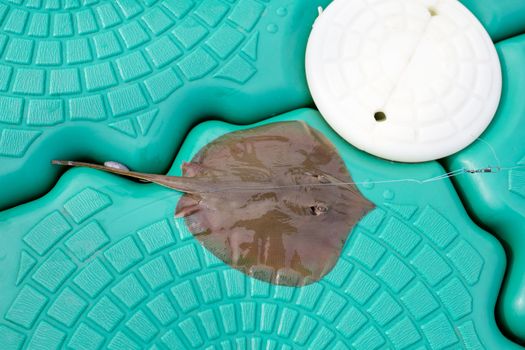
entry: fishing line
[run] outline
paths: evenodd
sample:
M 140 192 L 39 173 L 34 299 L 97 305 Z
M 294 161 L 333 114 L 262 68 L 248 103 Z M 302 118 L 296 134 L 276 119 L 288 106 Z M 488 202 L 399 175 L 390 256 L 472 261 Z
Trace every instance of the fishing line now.
M 359 185 L 365 186 L 368 185 L 383 184 L 406 183 L 425 184 L 453 178 L 464 175 L 483 175 L 496 174 L 502 172 L 507 172 L 520 169 L 525 169 L 525 165 L 511 166 L 506 167 L 502 166 L 501 160 L 493 146 L 487 141 L 480 137 L 479 136 L 476 140 L 486 145 L 496 161 L 498 165 L 472 169 L 470 168 L 461 168 L 436 176 L 425 179 L 406 178 L 400 179 L 381 180 L 354 182 L 337 182 L 305 184 L 282 185 L 276 186 L 246 187 L 240 187 L 220 188 L 216 190 L 207 191 L 202 193 L 218 193 L 228 191 L 273 190 L 299 188 L 306 187 L 342 186 Z
M 310 187 L 337 187 L 356 185 L 368 186 L 376 184 L 387 184 L 402 183 L 425 184 L 449 179 L 465 175 L 485 175 L 511 171 L 521 169 L 525 169 L 525 165 L 508 166 L 506 167 L 501 166 L 501 161 L 492 145 L 488 142 L 481 138 L 476 139 L 485 144 L 493 155 L 498 165 L 479 168 L 462 168 L 424 179 L 411 178 L 372 180 L 368 180 L 356 182 L 344 182 L 333 176 L 327 173 L 316 171 L 316 175 L 305 171 L 302 175 L 315 177 L 319 180 L 324 179 L 324 181 L 316 182 L 305 182 L 286 185 L 278 185 L 270 183 L 252 184 L 246 184 L 238 186 L 232 186 L 226 183 L 215 182 L 215 188 L 207 189 L 214 185 L 214 181 L 210 179 L 208 185 L 204 186 L 191 187 L 198 185 L 199 181 L 187 184 L 183 181 L 196 180 L 195 178 L 191 177 L 184 178 L 179 176 L 169 176 L 131 172 L 126 166 L 120 163 L 110 161 L 100 165 L 80 162 L 53 160 L 51 164 L 71 166 L 81 166 L 104 171 L 141 180 L 147 182 L 151 182 L 183 192 L 189 193 L 215 193 L 249 191 L 257 191 L 280 190 Z M 181 188 L 191 188 L 191 192 Z M 163 178 L 172 179 L 161 182 Z
M 494 158 L 497 162 L 499 167 L 501 167 L 501 163 L 500 159 L 497 154 L 493 146 L 487 141 L 480 137 L 478 137 L 477 140 L 483 143 L 488 147 Z
M 464 175 L 479 175 L 481 176 L 500 173 L 520 169 L 525 169 L 525 165 L 520 166 L 504 167 L 499 166 L 495 167 L 490 166 L 482 168 L 473 169 L 463 168 L 455 170 L 436 176 L 425 179 L 406 178 L 398 179 L 352 182 L 341 182 L 319 183 L 308 183 L 288 185 L 268 186 L 260 186 L 256 187 L 252 186 L 236 186 L 201 192 L 202 193 L 217 193 L 229 191 L 277 190 L 284 189 L 289 189 L 307 187 L 330 187 L 337 186 L 360 185 L 367 186 L 365 185 L 382 184 L 405 183 L 425 184 L 444 180 Z

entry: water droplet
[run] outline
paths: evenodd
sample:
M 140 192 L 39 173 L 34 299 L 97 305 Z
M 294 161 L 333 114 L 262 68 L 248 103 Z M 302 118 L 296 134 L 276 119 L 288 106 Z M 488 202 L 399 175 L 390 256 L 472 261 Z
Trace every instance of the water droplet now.
M 278 28 L 279 29 L 277 25 L 275 24 L 269 24 L 266 29 L 269 33 L 274 33 L 278 32 Z
M 388 200 L 392 200 L 393 199 L 395 195 L 393 191 L 389 190 L 385 190 L 383 193 L 383 195 L 384 199 Z
M 374 184 L 371 179 L 367 179 L 362 183 L 362 187 L 366 189 L 372 189 L 374 188 Z
M 288 13 L 287 9 L 283 7 L 276 9 L 276 11 L 277 15 L 283 17 L 285 17 Z

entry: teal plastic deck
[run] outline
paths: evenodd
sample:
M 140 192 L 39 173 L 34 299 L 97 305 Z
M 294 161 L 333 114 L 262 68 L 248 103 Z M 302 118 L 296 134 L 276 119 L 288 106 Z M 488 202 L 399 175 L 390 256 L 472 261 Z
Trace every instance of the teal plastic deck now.
M 199 121 L 205 119 L 227 119 L 231 122 L 249 123 L 311 103 L 304 73 L 304 53 L 309 32 L 318 13 L 317 6 L 326 6 L 329 0 L 282 0 L 276 1 L 242 0 L 104 1 L 28 1 L 1 2 L 0 5 L 0 127 L 0 208 L 6 208 L 43 194 L 58 179 L 58 170 L 48 164 L 52 158 L 105 160 L 116 159 L 138 170 L 160 173 L 167 170 L 173 160 L 185 134 Z
M 362 220 L 353 232 L 335 269 L 318 283 L 302 288 L 275 286 L 251 279 L 221 262 L 202 247 L 173 215 L 179 194 L 154 185 L 140 184 L 99 172 L 82 169 L 68 170 L 55 186 L 61 170 L 49 164 L 56 158 L 102 162 L 115 159 L 138 171 L 179 173 L 180 164 L 212 139 L 242 127 L 211 120 L 221 120 L 244 125 L 312 104 L 303 71 L 306 40 L 320 6 L 326 6 L 331 0 L 0 0 L 0 209 L 27 203 L 0 213 L 0 349 L 269 349 L 521 349 L 502 335 L 494 319 L 494 306 L 499 295 L 498 322 L 517 341 L 525 342 L 525 309 L 524 246 L 521 231 L 525 224 L 525 170 L 517 169 L 499 174 L 459 176 L 452 185 L 448 180 L 424 184 L 408 183 L 364 185 L 359 189 L 379 207 Z M 525 165 L 524 127 L 525 101 L 520 95 L 525 87 L 525 35 L 525 2 L 521 0 L 461 0 L 480 20 L 496 43 L 502 64 L 504 87 L 500 110 L 482 140 L 444 162 L 446 169 Z M 337 137 L 314 110 L 299 110 L 260 123 L 301 119 L 324 133 L 335 143 L 356 181 L 432 177 L 445 173 L 437 162 L 415 165 L 392 164 L 359 152 Z M 508 272 L 501 292 L 506 258 L 501 243 L 508 253 Z M 468 218 L 460 199 L 474 220 L 491 234 L 482 230 Z
M 498 309 L 502 325 L 512 334 L 520 339 L 525 341 L 525 306 L 522 301 L 525 296 L 525 238 L 523 234 L 525 223 L 525 102 L 520 93 L 525 89 L 525 73 L 523 66 L 525 59 L 525 34 L 500 42 L 497 46 L 503 69 L 503 93 L 498 112 L 492 124 L 476 143 L 447 160 L 447 168 L 452 169 L 463 167 L 470 168 L 495 167 L 516 168 L 485 176 L 466 176 L 456 179 L 457 188 L 470 212 L 477 221 L 486 227 L 497 237 L 501 239 L 508 250 L 510 258 L 508 276 L 503 289 Z
M 443 174 L 443 170 L 437 162 L 414 165 L 391 164 L 354 149 L 336 135 L 314 110 L 299 110 L 263 122 L 302 120 L 323 133 L 334 143 L 356 181 L 368 183 L 359 187 L 363 194 L 378 206 L 354 229 L 335 268 L 319 282 L 300 288 L 276 286 L 250 278 L 224 264 L 205 250 L 180 221 L 173 216 L 179 193 L 150 184 L 142 184 L 97 171 L 76 168 L 67 172 L 52 191 L 42 198 L 0 214 L 0 229 L 3 241 L 0 252 L 0 314 L 4 316 L 0 324 L 0 342 L 6 349 L 52 349 L 63 347 L 78 349 L 180 349 L 189 348 L 230 349 L 417 349 L 505 349 L 520 348 L 500 335 L 494 319 L 493 310 L 505 265 L 504 252 L 496 239 L 473 224 L 462 207 L 450 182 L 377 184 L 372 181 L 388 178 L 427 178 Z M 242 128 L 221 122 L 207 122 L 195 128 L 186 139 L 170 173 L 180 175 L 180 165 L 217 136 Z
M 494 41 L 497 42 L 510 37 L 525 33 L 525 2 L 518 0 L 486 0 L 482 1 L 476 0 L 459 0 L 468 8 L 469 8 L 485 27 Z

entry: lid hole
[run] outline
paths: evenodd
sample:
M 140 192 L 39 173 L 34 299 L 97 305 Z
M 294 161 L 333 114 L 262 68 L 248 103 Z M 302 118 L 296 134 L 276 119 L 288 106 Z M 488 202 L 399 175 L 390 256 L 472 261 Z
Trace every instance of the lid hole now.
M 437 10 L 433 7 L 429 7 L 428 10 L 431 16 L 433 17 L 438 15 L 438 14 Z
M 374 114 L 374 119 L 378 122 L 382 122 L 386 121 L 386 114 L 384 112 L 380 111 L 379 111 Z

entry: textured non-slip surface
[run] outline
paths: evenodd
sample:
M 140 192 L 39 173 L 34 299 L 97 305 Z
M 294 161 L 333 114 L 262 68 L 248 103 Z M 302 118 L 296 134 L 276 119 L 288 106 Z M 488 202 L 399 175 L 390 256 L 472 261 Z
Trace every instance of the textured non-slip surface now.
M 0 199 L 0 208 L 11 206 L 43 193 L 54 181 L 58 173 L 48 162 L 53 158 L 72 158 L 87 157 L 101 161 L 117 159 L 137 169 L 159 172 L 167 169 L 184 135 L 199 118 L 226 118 L 233 122 L 252 122 L 257 119 L 308 104 L 310 100 L 304 77 L 304 53 L 307 37 L 317 13 L 317 6 L 327 4 L 328 0 L 295 1 L 291 0 L 197 0 L 153 1 L 119 0 L 113 1 L 13 1 L 0 3 L 0 161 L 0 186 L 4 189 Z
M 523 67 L 525 60 L 525 34 L 517 37 L 500 42 L 497 46 L 504 74 L 503 94 L 499 109 L 494 121 L 482 138 L 470 147 L 447 160 L 447 168 L 452 169 L 463 167 L 471 168 L 494 167 L 516 168 L 485 176 L 472 176 L 457 178 L 456 183 L 464 202 L 478 221 L 504 242 L 510 254 L 508 277 L 501 295 L 499 308 L 502 324 L 513 334 L 523 340 L 525 339 L 525 306 L 522 301 L 525 296 L 525 242 L 523 233 L 525 222 L 525 103 L 521 93 L 525 88 L 525 74 Z
M 325 349 L 430 348 L 498 349 L 514 347 L 498 331 L 493 316 L 493 309 L 504 268 L 504 253 L 498 241 L 471 223 L 449 181 L 429 183 L 365 184 L 359 188 L 377 207 L 353 231 L 335 268 L 321 281 L 302 288 L 275 286 L 249 278 L 219 261 L 204 249 L 173 214 L 179 194 L 150 184 L 140 184 L 92 170 L 76 169 L 67 172 L 52 191 L 40 200 L 0 213 L 0 229 L 2 233 L 0 295 L 0 342 L 8 349 L 52 349 L 65 346 L 75 349 L 128 348 L 176 349 L 181 348 Z M 442 174 L 444 170 L 436 163 L 413 165 L 394 165 L 371 157 L 352 148 L 334 134 L 313 110 L 301 110 L 265 121 L 303 120 L 327 136 L 337 147 L 355 180 L 370 182 L 387 177 L 426 178 Z M 182 162 L 190 159 L 201 147 L 222 134 L 240 128 L 218 122 L 207 122 L 194 129 L 185 143 L 170 173 L 179 175 Z
M 0 349 L 141 349 L 213 348 L 218 349 L 386 349 L 511 349 L 519 347 L 502 336 L 494 320 L 494 309 L 505 270 L 505 255 L 495 235 L 509 251 L 510 278 L 500 294 L 499 321 L 511 333 L 524 340 L 524 312 L 520 302 L 524 296 L 522 238 L 525 173 L 519 169 L 498 174 L 461 176 L 455 183 L 458 196 L 448 180 L 419 185 L 415 183 L 360 185 L 361 192 L 378 206 L 354 230 L 335 269 L 323 280 L 304 288 L 278 287 L 254 280 L 220 262 L 200 245 L 182 222 L 172 217 L 180 195 L 153 185 L 140 184 L 95 171 L 79 169 L 68 171 L 54 188 L 42 198 L 0 213 Z M 169 167 L 187 131 L 198 121 L 221 118 L 242 125 L 311 103 L 303 71 L 306 40 L 320 4 L 325 7 L 330 0 L 126 0 L 104 1 L 76 0 L 0 0 L 0 209 L 44 195 L 58 177 L 59 169 L 50 167 L 51 158 L 98 161 L 118 160 L 137 170 L 161 173 Z M 444 162 L 448 169 L 524 165 L 523 125 L 525 37 L 502 40 L 525 32 L 525 2 L 521 0 L 461 0 L 483 24 L 498 47 L 504 76 L 502 103 L 493 125 L 474 146 Z M 314 111 L 299 111 L 264 122 L 303 119 L 334 141 L 356 181 L 433 177 L 445 173 L 439 164 L 395 165 L 354 150 L 334 134 Z M 240 127 L 210 121 L 192 130 L 170 172 L 180 175 L 180 164 L 216 137 Z M 475 220 L 491 232 L 492 236 L 472 223 L 463 208 L 460 198 Z

